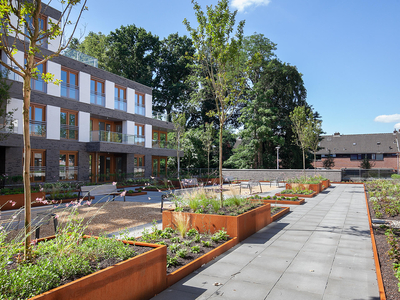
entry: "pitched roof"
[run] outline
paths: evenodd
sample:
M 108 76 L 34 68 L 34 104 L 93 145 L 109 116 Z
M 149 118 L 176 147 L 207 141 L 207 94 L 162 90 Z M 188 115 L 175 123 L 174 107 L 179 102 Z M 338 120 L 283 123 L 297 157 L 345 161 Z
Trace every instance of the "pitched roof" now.
M 366 134 L 344 135 L 339 134 L 322 136 L 322 139 L 320 143 L 321 150 L 316 153 L 320 154 L 328 154 L 330 149 L 332 154 L 346 154 L 385 153 L 397 153 L 398 149 L 396 137 L 400 140 L 400 133 L 381 133 L 377 134 Z

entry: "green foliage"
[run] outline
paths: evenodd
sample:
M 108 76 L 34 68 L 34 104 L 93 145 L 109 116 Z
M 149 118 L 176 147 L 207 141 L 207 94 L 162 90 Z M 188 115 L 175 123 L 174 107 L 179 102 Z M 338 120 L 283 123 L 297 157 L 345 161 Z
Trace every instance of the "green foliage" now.
M 200 252 L 200 246 L 196 245 L 192 247 L 191 248 L 191 252 L 195 254 L 201 253 Z
M 334 158 L 332 157 L 330 149 L 327 157 L 323 162 L 323 167 L 327 169 L 330 169 L 335 166 Z
M 392 174 L 391 177 L 393 179 L 400 179 L 400 174 Z
M 368 159 L 367 155 L 364 155 L 364 157 L 360 164 L 360 168 L 365 169 L 371 169 L 374 165 L 374 163 L 369 160 L 371 159 Z
M 183 249 L 179 249 L 176 253 L 177 256 L 183 258 L 185 258 L 187 256 L 188 252 L 189 251 L 185 248 L 181 248 Z
M 212 245 L 210 241 L 202 241 L 200 242 L 204 245 L 203 246 L 207 247 L 211 247 Z
M 178 261 L 177 257 L 172 257 L 168 255 L 167 256 L 167 268 L 169 267 L 178 265 Z

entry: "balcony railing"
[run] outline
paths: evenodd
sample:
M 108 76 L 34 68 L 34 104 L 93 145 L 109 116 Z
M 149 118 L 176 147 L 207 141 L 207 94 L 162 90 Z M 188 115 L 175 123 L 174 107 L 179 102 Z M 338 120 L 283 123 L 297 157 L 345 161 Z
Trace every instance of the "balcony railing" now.
M 0 65 L 0 71 L 4 74 L 6 71 L 8 74 L 8 79 L 12 80 L 19 81 L 20 76 L 13 72 L 7 69 L 7 68 L 2 65 Z M 11 66 L 13 69 L 18 70 L 20 69 L 16 66 Z
M 61 83 L 61 96 L 77 100 L 79 100 L 79 88 L 78 86 L 66 83 L 62 82 L 64 83 Z
M 61 124 L 60 131 L 60 138 L 67 139 L 72 139 L 77 140 L 78 138 L 78 133 L 79 127 L 77 126 L 73 126 L 69 125 Z
M 168 149 L 175 149 L 175 148 L 172 142 L 170 142 L 163 140 L 157 140 L 153 139 L 152 142 L 152 146 L 153 148 Z
M 61 167 L 60 165 L 59 174 L 59 180 L 76 180 L 77 178 L 78 172 L 78 168 L 77 166 L 73 167 Z
M 104 93 L 100 93 L 95 91 L 91 91 L 91 100 L 90 98 L 91 104 L 95 104 L 101 106 L 105 106 L 105 95 Z
M 11 122 L 12 121 L 7 121 L 3 123 L 0 124 L 0 133 L 7 134 L 14 133 L 18 133 L 18 120 L 14 120 Z
M 46 172 L 46 167 L 44 166 L 31 166 L 30 169 L 30 175 L 33 179 L 33 181 L 43 181 L 45 180 Z
M 144 116 L 145 114 L 145 105 L 137 104 L 136 102 L 135 107 L 135 114 L 142 115 Z
M 153 111 L 152 114 L 153 118 L 156 119 L 163 121 L 167 121 L 168 115 L 165 113 L 164 113 Z
M 44 92 L 46 93 L 47 91 L 47 84 L 44 80 L 40 79 L 31 79 L 31 89 L 34 90 Z
M 115 97 L 115 106 L 114 108 L 119 110 L 126 111 L 127 111 L 127 101 L 128 100 L 117 97 Z
M 116 132 L 104 131 L 92 131 L 91 134 L 91 142 L 99 142 L 120 143 L 124 144 L 135 145 L 144 146 L 145 140 L 144 136 L 140 136 L 125 134 L 120 133 Z
M 137 177 L 144 177 L 145 171 L 145 167 L 134 167 L 134 175 L 135 179 Z
M 30 127 L 30 135 L 32 136 L 45 137 L 46 135 L 46 123 L 43 121 L 35 121 L 31 120 L 29 125 Z

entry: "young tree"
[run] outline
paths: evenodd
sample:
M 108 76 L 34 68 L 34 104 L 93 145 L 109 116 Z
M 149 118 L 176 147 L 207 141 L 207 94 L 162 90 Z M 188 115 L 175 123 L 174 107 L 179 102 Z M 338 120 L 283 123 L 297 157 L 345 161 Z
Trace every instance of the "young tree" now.
M 206 123 L 205 126 L 204 134 L 202 136 L 202 141 L 207 151 L 207 170 L 209 176 L 210 174 L 209 170 L 210 164 L 210 153 L 214 137 L 214 133 L 213 122 L 209 123 Z
M 313 118 L 312 112 L 304 106 L 297 106 L 290 114 L 290 118 L 292 122 L 292 128 L 296 135 L 295 141 L 302 150 L 303 160 L 303 170 L 305 170 L 305 150 L 310 148 L 310 141 L 311 133 L 313 129 L 309 120 Z
M 308 125 L 310 129 L 309 132 L 309 143 L 310 149 L 313 153 L 314 157 L 314 167 L 315 169 L 316 161 L 316 153 L 319 147 L 319 143 L 321 140 L 321 134 L 323 133 L 322 128 L 322 121 L 317 119 L 313 117 L 308 120 Z
M 328 156 L 323 162 L 323 167 L 327 169 L 330 169 L 335 166 L 334 158 L 332 157 L 331 152 L 329 149 Z
M 186 121 L 185 114 L 184 112 L 180 113 L 174 113 L 172 116 L 172 121 L 174 125 L 175 136 L 175 140 L 177 153 L 177 177 L 180 178 L 180 153 L 179 153 L 182 149 L 182 139 L 184 138 L 185 132 Z
M 185 18 L 184 23 L 189 31 L 195 47 L 196 51 L 194 58 L 203 72 L 205 78 L 213 93 L 216 105 L 216 110 L 208 113 L 217 116 L 219 121 L 219 176 L 221 188 L 220 194 L 221 206 L 223 205 L 222 188 L 222 165 L 223 161 L 222 154 L 223 127 L 226 122 L 235 110 L 237 106 L 241 101 L 240 97 L 243 91 L 245 79 L 242 75 L 242 71 L 240 67 L 240 51 L 242 46 L 244 21 L 239 22 L 235 36 L 232 36 L 234 31 L 236 12 L 231 13 L 228 6 L 229 0 L 220 0 L 215 7 L 211 6 L 207 6 L 206 13 L 202 11 L 200 6 L 196 1 L 192 0 L 198 24 L 198 28 L 192 28 L 189 23 Z
M 372 162 L 370 160 L 367 156 L 368 155 L 364 155 L 364 157 L 362 161 L 361 162 L 359 167 L 362 169 L 370 169 L 376 165 Z
M 23 130 L 24 152 L 23 179 L 24 184 L 25 228 L 26 232 L 25 237 L 25 256 L 28 260 L 31 255 L 30 251 L 31 235 L 31 200 L 30 177 L 30 163 L 31 153 L 29 123 L 29 115 L 31 92 L 31 79 L 38 79 L 40 76 L 44 81 L 59 84 L 60 80 L 54 80 L 54 75 L 49 73 L 40 73 L 38 67 L 53 58 L 59 55 L 62 50 L 66 49 L 74 33 L 83 10 L 87 9 L 86 4 L 87 0 L 61 0 L 65 7 L 59 19 L 54 21 L 49 18 L 47 28 L 43 28 L 43 23 L 39 22 L 41 14 L 46 14 L 47 4 L 42 4 L 42 0 L 5 0 L 0 2 L 0 49 L 17 69 L 12 67 L 5 62 L 0 61 L 2 66 L 22 77 L 23 81 Z M 74 24 L 70 37 L 63 46 L 61 37 L 65 30 L 67 25 L 71 24 L 70 16 L 71 10 L 75 7 L 79 7 L 78 20 Z M 58 37 L 59 39 L 56 51 L 49 54 L 42 54 L 41 46 L 48 41 L 51 43 L 56 43 Z M 19 51 L 23 51 L 26 58 L 24 65 L 14 55 Z

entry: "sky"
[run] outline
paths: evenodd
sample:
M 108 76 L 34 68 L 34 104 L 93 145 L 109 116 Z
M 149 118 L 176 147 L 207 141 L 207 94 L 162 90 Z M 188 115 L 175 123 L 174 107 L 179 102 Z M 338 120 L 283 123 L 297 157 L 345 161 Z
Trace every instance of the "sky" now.
M 326 134 L 340 133 L 347 134 L 390 133 L 395 128 L 400 129 L 400 16 L 400 0 L 332 0 L 230 0 L 231 11 L 237 10 L 236 21 L 245 20 L 244 32 L 246 36 L 255 33 L 261 33 L 277 45 L 276 55 L 280 60 L 296 67 L 303 76 L 304 84 L 307 91 L 307 101 L 322 117 L 322 126 Z M 190 22 L 192 27 L 197 27 L 193 6 L 189 0 L 145 0 L 88 0 L 88 10 L 83 13 L 75 37 L 86 36 L 90 31 L 108 34 L 118 28 L 132 24 L 141 27 L 162 39 L 173 33 L 189 35 L 182 22 L 185 18 Z M 207 6 L 217 4 L 218 0 L 197 0 L 204 11 Z

